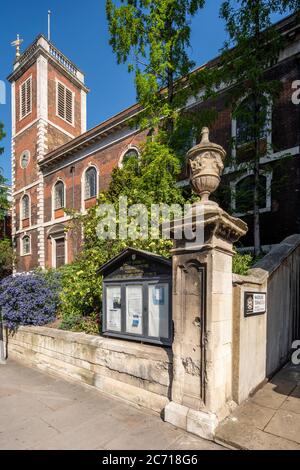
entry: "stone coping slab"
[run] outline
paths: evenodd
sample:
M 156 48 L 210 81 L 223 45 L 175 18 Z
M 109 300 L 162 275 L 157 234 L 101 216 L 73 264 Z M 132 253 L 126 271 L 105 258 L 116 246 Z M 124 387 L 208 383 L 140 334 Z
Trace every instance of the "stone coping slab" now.
M 54 329 L 47 327 L 23 326 L 18 329 L 18 333 L 26 333 L 35 334 L 69 342 L 74 342 L 79 344 L 91 346 L 95 348 L 100 348 L 115 352 L 124 353 L 134 356 L 138 358 L 147 359 L 151 357 L 156 361 L 162 361 L 172 364 L 172 349 L 155 345 L 153 346 L 140 343 L 111 338 L 107 338 L 80 333 Z

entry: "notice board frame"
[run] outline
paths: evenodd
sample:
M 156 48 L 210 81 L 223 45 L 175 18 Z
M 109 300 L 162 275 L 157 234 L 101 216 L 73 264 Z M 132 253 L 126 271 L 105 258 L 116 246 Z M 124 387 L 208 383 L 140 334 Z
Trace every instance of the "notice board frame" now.
M 131 340 L 146 343 L 167 346 L 171 346 L 173 341 L 172 301 L 172 283 L 171 276 L 159 276 L 154 278 L 152 277 L 139 279 L 139 278 L 130 279 L 130 278 L 121 280 L 115 279 L 103 280 L 103 299 L 102 332 L 103 336 Z M 149 312 L 148 308 L 149 294 L 149 286 L 158 284 L 167 284 L 169 293 L 168 300 L 169 305 L 168 322 L 169 336 L 168 338 L 158 337 L 153 337 L 148 335 L 149 327 Z M 143 331 L 142 335 L 130 333 L 126 332 L 126 286 L 142 286 L 143 298 L 143 312 L 142 316 L 143 326 L 142 324 Z M 121 287 L 121 332 L 109 330 L 107 326 L 107 287 Z

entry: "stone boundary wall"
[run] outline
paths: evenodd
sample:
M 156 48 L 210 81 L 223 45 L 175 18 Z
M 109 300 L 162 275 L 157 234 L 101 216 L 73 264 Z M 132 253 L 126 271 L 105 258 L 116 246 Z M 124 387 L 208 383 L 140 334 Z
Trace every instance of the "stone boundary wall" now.
M 246 399 L 266 378 L 270 378 L 275 372 L 289 360 L 293 339 L 300 339 L 300 235 L 292 235 L 275 247 L 249 271 L 249 275 L 245 276 L 233 275 L 233 400 L 239 404 Z M 267 292 L 267 314 L 244 318 L 244 295 L 245 291 L 262 292 Z
M 81 333 L 67 332 L 44 327 L 20 327 L 16 335 L 8 335 L 8 355 L 12 358 L 56 376 L 95 387 L 105 393 L 157 412 L 161 413 L 169 401 L 172 369 L 172 356 L 171 349 L 88 335 Z
M 251 270 L 248 276 L 233 275 L 233 330 L 232 363 L 232 389 L 233 399 L 236 403 L 240 404 L 249 397 L 250 393 L 264 381 L 266 377 L 266 350 L 267 314 L 254 316 L 245 318 L 244 313 L 244 292 L 267 292 L 267 273 Z
M 294 235 L 285 239 L 281 244 L 276 247 L 257 264 L 256 267 L 268 273 L 268 306 L 267 329 L 267 355 L 266 374 L 269 378 L 290 359 L 291 350 L 293 341 L 300 339 L 300 235 Z

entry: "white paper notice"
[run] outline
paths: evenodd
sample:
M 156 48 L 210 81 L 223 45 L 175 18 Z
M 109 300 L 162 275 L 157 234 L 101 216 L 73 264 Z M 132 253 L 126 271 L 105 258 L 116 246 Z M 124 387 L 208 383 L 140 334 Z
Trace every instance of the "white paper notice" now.
M 126 331 L 133 334 L 142 335 L 143 333 L 143 324 L 142 320 L 143 310 L 143 293 L 142 286 L 127 286 L 126 289 Z
M 107 329 L 110 331 L 114 331 L 121 332 L 121 287 L 107 287 Z
M 257 293 L 258 294 L 254 294 L 254 298 L 253 313 L 264 313 L 266 310 L 266 295 Z
M 149 288 L 149 336 L 159 338 L 169 338 L 169 288 L 168 284 L 158 284 L 156 285 L 150 285 Z

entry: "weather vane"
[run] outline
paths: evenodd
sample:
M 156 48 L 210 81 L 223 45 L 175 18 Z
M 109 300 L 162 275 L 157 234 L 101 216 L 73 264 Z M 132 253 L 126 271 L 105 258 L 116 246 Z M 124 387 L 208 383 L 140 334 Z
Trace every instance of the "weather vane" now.
M 20 47 L 23 42 L 23 39 L 20 39 L 20 37 L 18 33 L 17 35 L 17 39 L 11 43 L 12 46 L 16 48 L 16 59 L 18 59 L 19 58 L 21 54 L 20 51 Z

